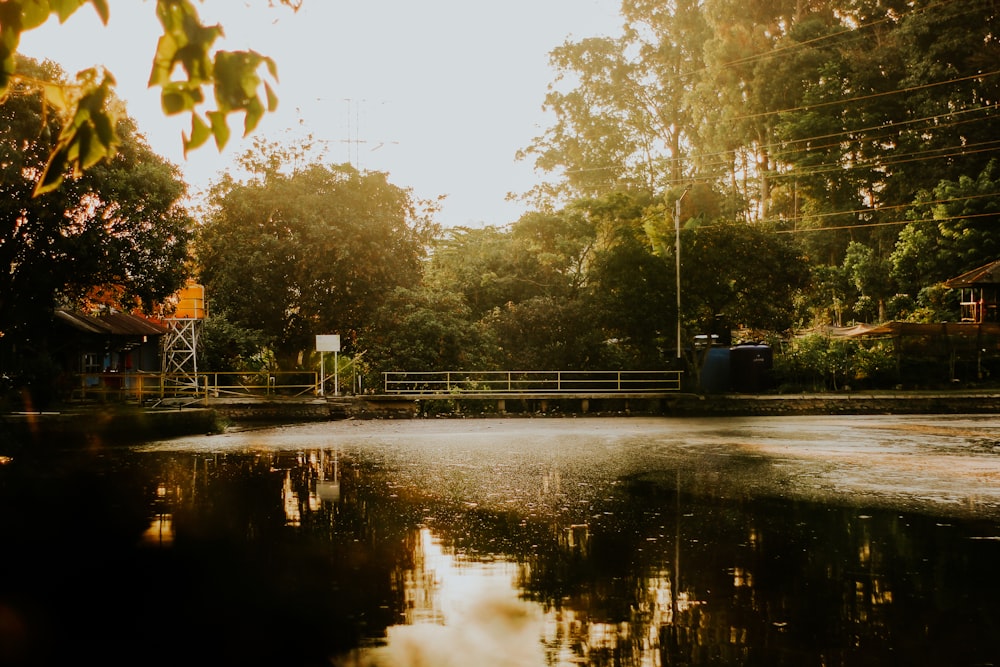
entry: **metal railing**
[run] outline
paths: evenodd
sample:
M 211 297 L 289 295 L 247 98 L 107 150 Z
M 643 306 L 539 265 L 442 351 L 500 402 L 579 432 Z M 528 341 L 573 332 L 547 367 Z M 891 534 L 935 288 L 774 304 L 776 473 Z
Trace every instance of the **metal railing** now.
M 384 393 L 401 395 L 550 394 L 580 395 L 585 394 L 655 394 L 680 391 L 682 371 L 663 370 L 659 371 L 444 371 L 422 372 L 384 372 Z
M 295 372 L 218 372 L 193 374 L 133 372 L 87 373 L 77 375 L 72 394 L 73 398 L 82 400 L 121 401 L 133 400 L 143 402 L 167 399 L 188 399 L 192 401 L 224 397 L 298 396 L 310 393 L 317 394 L 319 389 L 319 373 L 299 371 Z

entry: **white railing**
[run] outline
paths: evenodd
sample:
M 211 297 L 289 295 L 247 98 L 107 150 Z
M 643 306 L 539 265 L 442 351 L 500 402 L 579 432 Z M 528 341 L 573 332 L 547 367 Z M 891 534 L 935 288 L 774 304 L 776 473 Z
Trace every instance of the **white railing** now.
M 655 394 L 680 391 L 682 371 L 661 370 L 657 371 L 443 371 L 421 372 L 384 372 L 384 393 L 405 395 L 546 394 L 582 395 L 587 394 Z
M 314 372 L 263 372 L 221 372 L 190 374 L 139 372 L 86 373 L 77 375 L 73 393 L 74 398 L 85 400 L 135 400 L 142 402 L 164 399 L 184 398 L 195 400 L 225 397 L 298 396 L 319 393 L 319 374 Z

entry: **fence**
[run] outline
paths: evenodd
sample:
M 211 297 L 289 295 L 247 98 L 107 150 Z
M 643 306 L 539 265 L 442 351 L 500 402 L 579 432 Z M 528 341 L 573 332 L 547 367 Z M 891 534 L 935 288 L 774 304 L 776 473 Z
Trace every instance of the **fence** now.
M 191 401 L 223 397 L 300 396 L 311 393 L 319 393 L 319 374 L 314 372 L 264 372 L 258 373 L 218 372 L 191 374 L 151 373 L 101 373 L 79 374 L 72 393 L 74 399 L 87 400 L 135 400 L 141 403 L 166 399 L 187 399 Z
M 546 394 L 584 395 L 593 394 L 659 394 L 667 392 L 680 392 L 682 371 L 446 371 L 424 372 L 384 372 L 384 389 L 386 394 L 409 395 L 469 395 L 482 394 L 505 395 Z

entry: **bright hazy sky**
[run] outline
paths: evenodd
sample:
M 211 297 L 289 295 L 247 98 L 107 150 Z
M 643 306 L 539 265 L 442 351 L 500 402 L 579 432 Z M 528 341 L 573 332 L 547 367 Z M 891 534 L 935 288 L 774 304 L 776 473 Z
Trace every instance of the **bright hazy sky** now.
M 278 62 L 280 110 L 262 121 L 254 135 L 285 142 L 308 133 L 328 144 L 328 162 L 349 162 L 361 168 L 389 172 L 390 181 L 427 200 L 447 194 L 439 221 L 446 225 L 503 225 L 516 220 L 524 208 L 505 199 L 507 192 L 524 193 L 539 179 L 529 162 L 515 162 L 515 152 L 541 133 L 550 121 L 541 110 L 547 86 L 556 77 L 548 62 L 548 52 L 565 41 L 620 33 L 619 0 L 506 0 L 502 2 L 476 2 L 472 0 L 306 0 L 297 14 L 284 7 L 267 8 L 265 0 L 211 0 L 197 5 L 204 21 L 222 23 L 226 35 L 216 46 L 231 50 L 253 48 Z M 187 117 L 165 118 L 160 109 L 158 91 L 145 88 L 159 28 L 152 0 L 112 2 L 109 24 L 103 29 L 89 4 L 61 26 L 55 20 L 22 36 L 22 54 L 58 61 L 68 73 L 103 64 L 116 76 L 118 93 L 155 150 L 181 167 L 196 194 L 230 164 L 232 157 L 251 145 L 240 139 L 242 118 L 232 117 L 233 138 L 221 156 L 211 142 L 183 158 L 180 135 L 190 127 Z

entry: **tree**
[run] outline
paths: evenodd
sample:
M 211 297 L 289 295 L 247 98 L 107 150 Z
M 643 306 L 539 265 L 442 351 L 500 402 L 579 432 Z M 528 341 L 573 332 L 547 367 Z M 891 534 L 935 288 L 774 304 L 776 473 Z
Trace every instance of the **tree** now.
M 161 106 L 165 114 L 191 113 L 191 132 L 184 139 L 185 150 L 198 147 L 213 136 L 220 149 L 227 143 L 230 133 L 227 118 L 234 113 L 243 113 L 245 134 L 251 132 L 265 112 L 276 109 L 277 100 L 269 80 L 258 72 L 264 66 L 271 81 L 278 77 L 273 60 L 252 50 L 242 51 L 213 50 L 214 42 L 223 34 L 221 25 L 207 26 L 202 23 L 191 0 L 156 0 L 155 11 L 163 29 L 153 57 L 149 85 L 161 88 Z M 35 187 L 35 195 L 58 187 L 68 172 L 76 176 L 99 161 L 113 156 L 122 139 L 117 130 L 117 113 L 112 102 L 113 74 L 94 69 L 79 73 L 76 84 L 39 80 L 19 69 L 17 56 L 21 33 L 41 26 L 54 14 L 63 23 L 85 4 L 91 4 L 106 25 L 109 17 L 109 3 L 105 0 L 4 0 L 0 5 L 0 100 L 9 95 L 15 86 L 32 88 L 42 93 L 46 107 L 62 115 L 64 121 Z M 215 104 L 215 109 L 200 113 L 206 101 L 205 88 L 211 89 Z M 280 0 L 281 4 L 297 9 L 302 0 Z
M 538 259 L 523 242 L 515 239 L 509 230 L 493 227 L 478 229 L 458 227 L 446 230 L 441 238 L 436 241 L 430 262 L 426 270 L 427 285 L 435 290 L 462 295 L 474 320 L 496 308 L 526 300 L 545 292 L 549 287 Z
M 737 222 L 720 217 L 713 219 L 691 204 L 681 208 L 681 260 L 682 322 L 689 337 L 696 331 L 710 333 L 719 315 L 727 322 L 750 329 L 780 332 L 789 329 L 795 321 L 796 295 L 807 285 L 808 267 L 792 235 L 779 233 L 775 226 Z M 675 232 L 673 219 L 652 207 L 647 216 L 645 227 L 656 253 L 663 257 L 669 266 L 674 266 Z M 693 203 L 710 199 L 709 193 L 700 193 Z
M 361 172 L 348 165 L 328 166 L 309 158 L 306 144 L 288 148 L 258 141 L 255 148 L 242 155 L 242 167 L 251 175 L 240 181 L 227 174 L 212 190 L 207 218 L 197 238 L 198 269 L 214 312 L 221 312 L 238 327 L 263 331 L 282 368 L 290 369 L 302 366 L 317 334 L 340 333 L 346 348 L 351 348 L 385 297 L 396 287 L 414 287 L 419 283 L 422 259 L 435 229 L 429 220 L 430 211 L 412 200 L 410 191 L 390 183 L 383 172 Z
M 509 303 L 516 304 L 536 297 L 573 298 L 584 283 L 586 262 L 594 243 L 594 226 L 585 213 L 569 208 L 551 213 L 530 212 L 508 228 L 489 227 L 480 229 L 452 228 L 435 244 L 432 260 L 427 270 L 427 284 L 438 289 L 462 294 L 476 319 Z
M 675 313 L 674 270 L 655 253 L 643 225 L 647 211 L 653 206 L 653 197 L 647 192 L 615 192 L 598 199 L 573 202 L 572 207 L 586 211 L 597 229 L 598 240 L 588 266 L 586 299 L 606 342 L 617 351 L 616 365 L 627 368 L 658 368 L 664 363 L 660 348 L 669 347 L 664 340 L 673 328 Z
M 682 288 L 687 296 L 685 316 L 705 329 L 709 328 L 716 315 L 723 315 L 726 321 L 750 329 L 782 332 L 790 329 L 794 321 L 794 296 L 806 284 L 807 265 L 790 235 L 776 233 L 774 229 L 738 223 L 716 223 L 688 230 L 682 234 Z
M 589 38 L 576 43 L 569 42 L 553 50 L 549 57 L 558 74 L 546 97 L 545 106 L 555 114 L 556 123 L 518 155 L 523 159 L 534 154 L 536 167 L 549 172 L 562 171 L 563 183 L 535 193 L 541 197 L 593 197 L 619 189 L 654 189 L 680 181 L 686 172 L 685 159 L 691 135 L 690 108 L 686 105 L 684 91 L 690 85 L 691 74 L 701 68 L 701 50 L 706 28 L 698 2 L 687 0 L 665 3 L 652 0 L 627 0 L 621 4 L 625 21 L 624 34 L 617 38 Z
M 115 157 L 65 181 L 61 189 L 33 197 L 37 181 L 62 128 L 59 118 L 46 114 L 39 92 L 16 84 L 0 107 L 0 171 L 0 333 L 6 344 L 39 332 L 37 323 L 47 321 L 59 299 L 79 299 L 102 287 L 113 297 L 110 305 L 130 309 L 139 305 L 147 310 L 181 286 L 187 274 L 187 254 L 192 220 L 179 202 L 186 189 L 176 168 L 150 150 L 118 102 L 120 117 L 117 128 L 120 144 Z M 23 59 L 18 70 L 38 81 L 60 81 L 61 73 L 54 66 Z
M 888 259 L 879 256 L 872 248 L 860 243 L 852 242 L 847 248 L 844 264 L 845 274 L 849 277 L 860 294 L 870 298 L 877 304 L 879 321 L 886 321 L 886 301 L 894 292 L 889 269 L 890 265 Z
M 558 299 L 543 295 L 519 303 L 496 309 L 489 317 L 489 323 L 501 352 L 501 368 L 508 370 L 586 370 L 607 368 L 609 350 L 597 321 L 594 309 L 583 299 Z
M 421 287 L 411 289 L 402 287 L 394 290 L 382 301 L 371 322 L 364 330 L 357 344 L 364 353 L 365 366 L 376 371 L 424 371 L 492 369 L 497 364 L 496 353 L 497 348 L 484 324 L 473 320 L 471 311 L 460 294 Z M 370 377 L 369 386 L 379 378 Z
M 793 232 L 810 265 L 841 269 L 851 243 L 861 243 L 881 260 L 881 271 L 905 221 L 913 220 L 901 237 L 907 258 L 893 274 L 878 277 L 887 286 L 895 279 L 915 295 L 928 275 L 947 277 L 995 248 L 988 234 L 979 234 L 975 220 L 989 225 L 988 186 L 972 187 L 997 153 L 999 18 L 995 1 L 931 2 L 828 0 L 627 0 L 621 5 L 625 24 L 621 37 L 592 38 L 564 44 L 550 54 L 557 73 L 545 102 L 555 122 L 521 154 L 535 156 L 537 166 L 561 179 L 535 193 L 549 207 L 555 197 L 586 195 L 592 199 L 623 188 L 668 193 L 690 182 L 724 195 L 720 220 L 759 220 L 765 228 Z M 846 304 L 822 300 L 843 297 L 839 289 L 812 289 L 808 309 L 836 313 Z M 968 263 L 950 253 L 965 243 Z M 947 199 L 947 207 L 930 195 Z
M 891 257 L 893 275 L 908 293 L 915 294 L 922 288 L 941 282 L 1000 258 L 1000 238 L 997 234 L 997 222 L 1000 218 L 1000 162 L 993 160 L 976 176 L 961 176 L 957 181 L 943 180 L 931 191 L 918 192 L 911 214 L 915 219 L 903 229 Z

